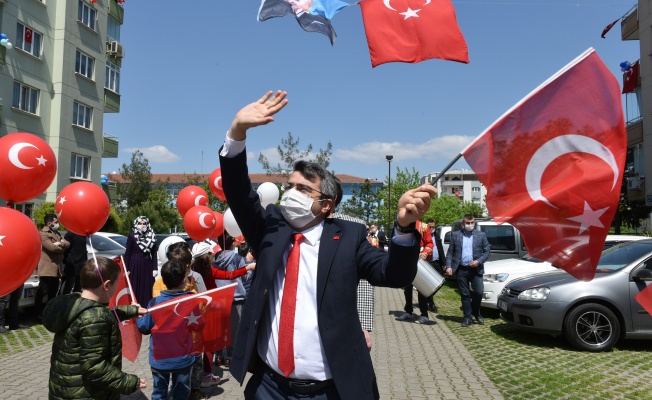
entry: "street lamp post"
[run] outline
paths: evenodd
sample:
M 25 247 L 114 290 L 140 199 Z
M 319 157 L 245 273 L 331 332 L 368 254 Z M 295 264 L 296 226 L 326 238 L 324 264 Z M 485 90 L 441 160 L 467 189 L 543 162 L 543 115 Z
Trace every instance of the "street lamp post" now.
M 388 162 L 388 201 L 387 205 L 388 217 L 387 235 L 390 235 L 391 225 L 392 221 L 391 214 L 391 162 L 393 158 L 393 156 L 391 155 L 386 155 L 386 159 Z

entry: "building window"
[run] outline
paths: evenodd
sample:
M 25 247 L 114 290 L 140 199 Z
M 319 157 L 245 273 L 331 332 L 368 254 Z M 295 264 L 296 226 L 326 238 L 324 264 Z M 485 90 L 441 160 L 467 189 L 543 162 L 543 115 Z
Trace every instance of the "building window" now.
M 72 153 L 71 159 L 71 163 L 70 178 L 79 179 L 90 180 L 90 157 L 76 154 Z
M 13 88 L 13 100 L 12 107 L 16 108 L 29 113 L 37 115 L 38 111 L 39 95 L 39 90 L 25 85 L 15 81 Z
M 107 42 L 116 41 L 120 42 L 120 35 L 121 25 L 118 21 L 111 17 L 108 17 L 107 26 Z
M 479 187 L 473 187 L 471 188 L 472 192 L 473 193 L 479 193 L 481 188 Z
M 120 67 L 106 60 L 105 88 L 119 94 L 120 72 Z
M 22 203 L 20 204 L 14 204 L 13 207 L 16 210 L 23 213 L 31 219 L 32 218 L 33 210 L 33 203 Z
M 92 107 L 87 106 L 77 102 L 74 102 L 73 107 L 73 125 L 79 126 L 87 129 L 91 129 L 92 118 L 92 114 L 93 110 Z
M 85 25 L 94 31 L 95 31 L 96 27 L 96 10 L 91 7 L 83 1 L 79 0 L 78 3 L 78 21 Z
M 16 47 L 40 59 L 41 54 L 42 38 L 42 34 L 36 31 L 32 28 L 22 24 L 19 21 L 17 24 L 16 43 Z
M 76 53 L 75 72 L 84 76 L 90 79 L 94 79 L 94 65 L 95 59 L 91 57 L 77 49 Z

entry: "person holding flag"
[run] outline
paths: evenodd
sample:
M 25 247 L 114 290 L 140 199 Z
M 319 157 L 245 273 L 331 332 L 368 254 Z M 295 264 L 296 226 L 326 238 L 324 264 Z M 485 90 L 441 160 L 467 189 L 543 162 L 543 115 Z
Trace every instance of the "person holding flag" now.
M 97 257 L 97 263 L 92 259 L 86 262 L 80 272 L 80 281 L 83 288 L 82 292 L 56 297 L 48 302 L 43 312 L 43 326 L 55 334 L 53 342 L 49 383 L 49 399 L 96 399 L 119 400 L 121 394 L 131 394 L 147 386 L 146 380 L 133 375 L 122 372 L 121 335 L 116 316 L 120 321 L 147 314 L 147 310 L 137 305 L 115 307 L 111 312 L 106 305 L 117 289 L 117 284 L 121 269 L 115 261 L 102 257 Z

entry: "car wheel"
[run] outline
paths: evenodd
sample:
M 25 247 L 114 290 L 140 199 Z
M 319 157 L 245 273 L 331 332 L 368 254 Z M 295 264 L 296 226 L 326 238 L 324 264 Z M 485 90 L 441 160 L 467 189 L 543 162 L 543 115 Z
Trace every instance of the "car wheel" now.
M 580 305 L 571 310 L 566 317 L 564 321 L 564 335 L 571 345 L 581 350 L 595 352 L 604 351 L 613 347 L 620 338 L 620 324 L 615 314 L 608 308 L 602 305 L 589 303 Z

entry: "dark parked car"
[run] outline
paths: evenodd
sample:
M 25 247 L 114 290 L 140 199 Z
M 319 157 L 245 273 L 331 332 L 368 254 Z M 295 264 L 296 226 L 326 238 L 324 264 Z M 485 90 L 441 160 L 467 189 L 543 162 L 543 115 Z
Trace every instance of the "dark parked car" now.
M 602 351 L 610 349 L 622 338 L 641 338 L 652 339 L 652 316 L 633 298 L 652 282 L 652 240 L 641 240 L 618 245 L 604 251 L 599 261 L 594 279 L 587 282 L 578 280 L 562 270 L 533 275 L 512 281 L 503 290 L 498 299 L 498 306 L 502 319 L 510 324 L 532 332 L 556 335 L 564 335 L 571 345 L 579 349 L 589 351 Z

